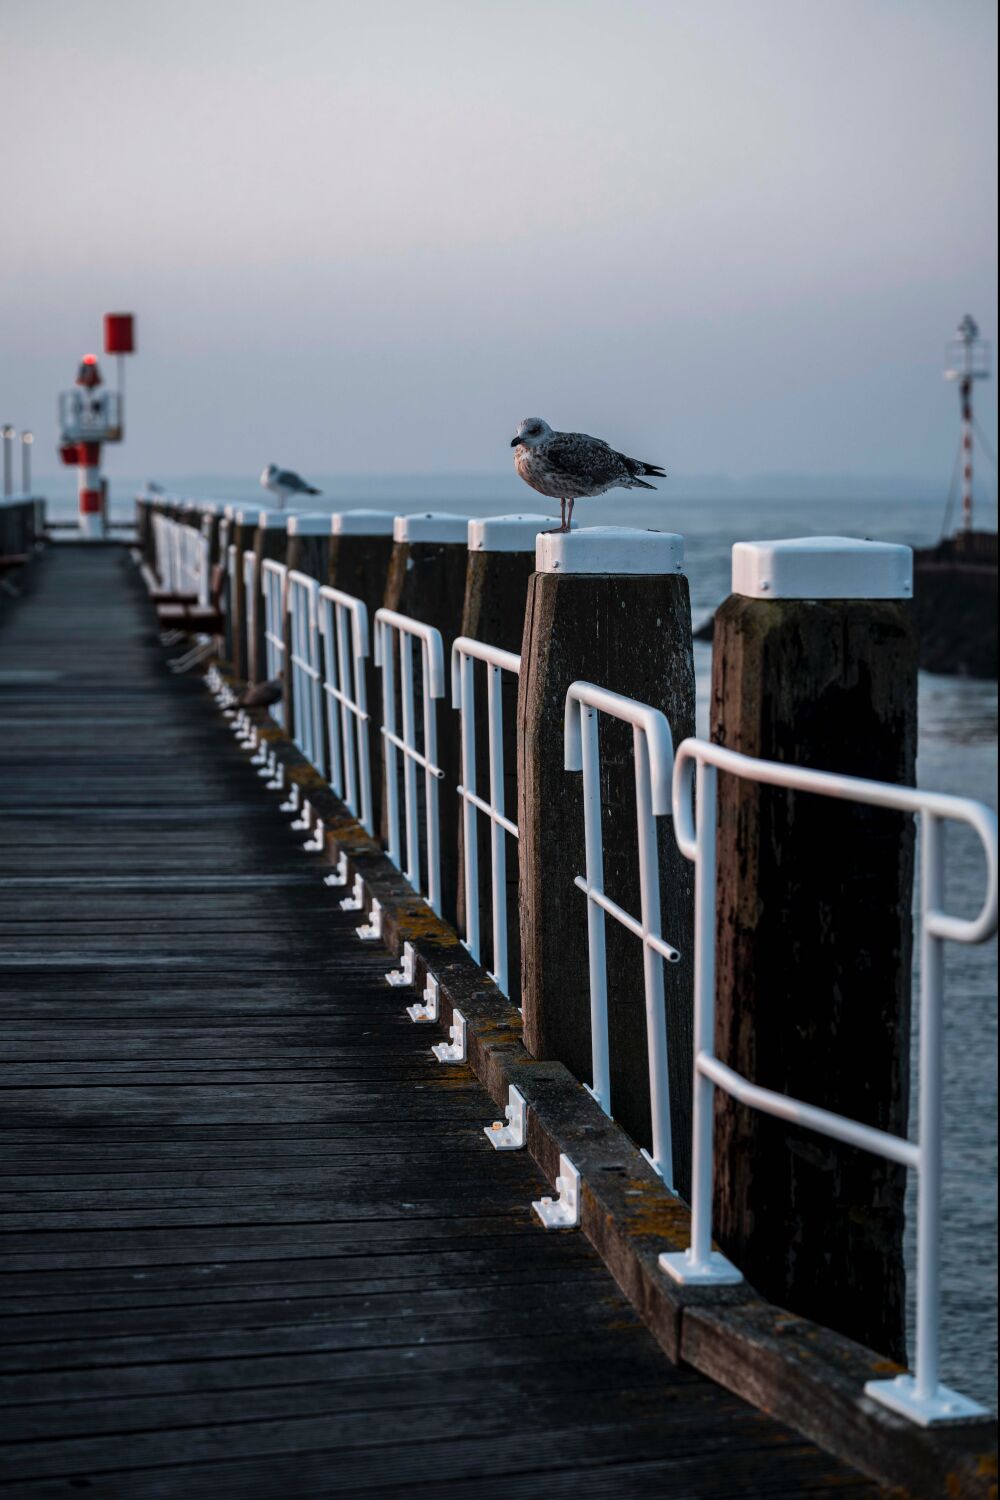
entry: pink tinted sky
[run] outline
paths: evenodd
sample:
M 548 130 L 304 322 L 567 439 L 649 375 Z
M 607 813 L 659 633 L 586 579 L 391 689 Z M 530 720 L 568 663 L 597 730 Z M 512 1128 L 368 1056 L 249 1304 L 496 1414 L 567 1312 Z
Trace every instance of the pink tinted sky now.
M 662 458 L 677 472 L 949 476 L 956 430 L 955 402 L 941 381 L 943 343 L 967 309 L 995 336 L 996 17 L 987 0 L 490 0 L 282 0 L 150 5 L 34 0 L 4 7 L 2 308 L 0 418 L 37 430 L 39 471 L 51 468 L 55 390 L 70 383 L 77 355 L 97 343 L 101 312 L 122 307 L 138 312 L 141 349 L 130 370 L 130 433 L 119 462 L 131 472 L 254 472 L 270 456 L 314 472 L 499 471 L 516 419 L 530 411 Z

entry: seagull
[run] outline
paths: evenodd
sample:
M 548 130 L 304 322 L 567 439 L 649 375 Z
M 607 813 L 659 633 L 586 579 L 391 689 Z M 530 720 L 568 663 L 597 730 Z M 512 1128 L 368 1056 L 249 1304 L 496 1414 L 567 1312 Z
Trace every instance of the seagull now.
M 263 472 L 260 479 L 261 486 L 277 497 L 279 509 L 283 509 L 288 496 L 297 494 L 314 495 L 320 494 L 321 491 L 311 486 L 299 475 L 292 471 L 279 469 L 275 464 L 270 463 Z
M 542 418 L 530 417 L 520 422 L 510 446 L 516 449 L 514 462 L 517 474 L 538 493 L 560 500 L 562 520 L 557 532 L 569 532 L 575 499 L 594 497 L 616 487 L 656 489 L 638 476 L 667 477 L 661 466 L 633 459 L 613 449 L 604 441 L 585 434 L 554 431 Z
M 281 701 L 283 694 L 283 679 L 280 674 L 276 679 L 266 681 L 247 688 L 238 701 L 238 707 L 268 707 Z

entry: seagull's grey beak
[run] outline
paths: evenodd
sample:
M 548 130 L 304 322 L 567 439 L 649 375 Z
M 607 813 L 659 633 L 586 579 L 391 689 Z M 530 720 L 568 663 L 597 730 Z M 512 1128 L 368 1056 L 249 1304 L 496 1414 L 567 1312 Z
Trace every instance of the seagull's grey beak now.
M 512 448 L 518 446 L 522 441 L 520 437 L 516 435 L 511 441 L 510 445 Z

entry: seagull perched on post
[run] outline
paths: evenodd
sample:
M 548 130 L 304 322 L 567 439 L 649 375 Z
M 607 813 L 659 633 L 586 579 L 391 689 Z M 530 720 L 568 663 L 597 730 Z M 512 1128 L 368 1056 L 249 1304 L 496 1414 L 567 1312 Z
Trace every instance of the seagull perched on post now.
M 282 510 L 289 495 L 319 495 L 321 491 L 311 486 L 299 475 L 292 471 L 279 469 L 275 464 L 271 463 L 264 470 L 260 479 L 261 486 L 278 498 L 278 508 Z
M 582 433 L 554 431 L 543 419 L 532 417 L 521 420 L 510 447 L 515 448 L 515 468 L 521 479 L 541 494 L 561 501 L 561 524 L 555 531 L 568 532 L 571 528 L 572 511 L 576 499 L 594 497 L 616 487 L 656 489 L 638 476 L 667 477 L 661 466 L 633 459 L 613 449 L 604 441 Z

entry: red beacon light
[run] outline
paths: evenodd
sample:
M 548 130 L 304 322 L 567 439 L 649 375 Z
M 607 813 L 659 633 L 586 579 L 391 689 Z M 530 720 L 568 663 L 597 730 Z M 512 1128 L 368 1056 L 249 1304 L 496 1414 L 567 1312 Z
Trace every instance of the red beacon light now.
M 101 385 L 102 381 L 96 355 L 88 354 L 82 357 L 75 383 L 79 386 L 89 389 Z

